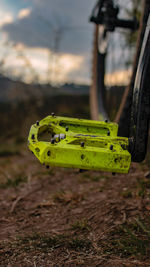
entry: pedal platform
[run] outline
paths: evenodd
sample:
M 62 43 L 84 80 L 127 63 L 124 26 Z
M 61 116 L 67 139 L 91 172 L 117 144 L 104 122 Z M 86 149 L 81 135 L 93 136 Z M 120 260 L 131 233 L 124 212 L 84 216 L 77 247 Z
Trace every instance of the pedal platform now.
M 46 165 L 47 167 L 52 166 L 75 168 L 91 170 L 99 170 L 111 172 L 124 173 L 128 173 L 131 161 L 131 155 L 128 151 L 129 143 L 128 138 L 117 136 L 118 126 L 116 123 L 70 118 L 62 117 L 58 117 L 52 114 L 52 116 L 48 116 L 39 122 L 38 121 L 33 125 L 31 127 L 28 139 L 28 146 L 41 163 Z

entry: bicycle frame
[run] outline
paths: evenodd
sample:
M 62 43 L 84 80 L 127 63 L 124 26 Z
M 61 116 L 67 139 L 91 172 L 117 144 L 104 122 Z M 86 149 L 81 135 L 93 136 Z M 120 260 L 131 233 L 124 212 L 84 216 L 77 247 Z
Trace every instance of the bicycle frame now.
M 126 29 L 131 30 L 132 32 L 137 30 L 139 26 L 138 21 L 134 18 L 131 20 L 127 20 L 118 18 L 119 12 L 119 8 L 114 5 L 114 0 L 99 0 L 94 8 L 91 16 L 90 21 L 96 24 L 94 43 L 93 66 L 92 85 L 90 91 L 90 105 L 91 115 L 92 119 L 97 120 L 103 120 L 108 119 L 107 106 L 105 80 L 106 61 L 109 35 L 110 32 L 114 32 L 116 28 L 120 27 Z

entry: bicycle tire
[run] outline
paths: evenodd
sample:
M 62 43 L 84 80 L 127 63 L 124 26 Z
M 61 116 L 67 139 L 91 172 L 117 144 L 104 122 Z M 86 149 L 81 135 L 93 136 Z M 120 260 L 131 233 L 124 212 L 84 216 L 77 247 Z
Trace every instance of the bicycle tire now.
M 131 112 L 130 133 L 130 146 L 132 158 L 132 161 L 136 162 L 140 162 L 144 160 L 146 153 L 147 149 L 148 133 L 149 129 L 150 111 L 150 55 L 150 16 L 149 14 L 148 19 L 148 20 L 146 24 L 146 27 L 139 59 L 135 81 L 133 92 L 133 96 Z

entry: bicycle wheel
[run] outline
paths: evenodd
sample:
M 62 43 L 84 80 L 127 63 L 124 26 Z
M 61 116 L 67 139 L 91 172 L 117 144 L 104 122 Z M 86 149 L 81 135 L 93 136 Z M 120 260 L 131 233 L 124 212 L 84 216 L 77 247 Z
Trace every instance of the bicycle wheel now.
M 149 127 L 150 115 L 150 15 L 149 15 L 145 31 L 141 49 L 139 58 L 139 62 L 138 62 L 136 75 L 135 82 L 133 90 L 133 97 L 131 111 L 130 134 L 130 150 L 132 157 L 132 161 L 139 162 L 143 161 L 145 157 L 147 149 L 147 144 Z
M 115 120 L 119 125 L 119 135 L 125 136 L 129 137 L 130 133 L 131 112 L 132 106 L 133 92 L 137 71 L 139 60 L 140 55 L 142 47 L 144 35 L 145 33 L 147 23 L 150 12 L 150 4 L 149 0 L 143 0 L 143 9 L 141 14 L 140 25 L 137 41 L 136 46 L 136 51 L 133 64 L 132 70 L 132 74 L 129 85 L 126 88 L 120 104 L 120 106 L 116 115 Z
M 115 1 L 105 0 L 98 2 L 101 7 L 101 16 L 106 18 L 102 21 L 98 21 L 96 26 L 94 35 L 93 56 L 92 79 L 92 83 L 90 91 L 90 105 L 91 115 L 92 119 L 97 120 L 104 120 L 109 118 L 119 123 L 119 134 L 125 136 L 129 136 L 129 128 L 131 111 L 132 95 L 135 78 L 138 62 L 140 52 L 147 19 L 149 12 L 149 4 L 147 0 L 144 0 L 143 10 L 142 15 L 140 21 L 140 26 L 138 35 L 138 39 L 136 47 L 136 55 L 134 60 L 132 64 L 132 73 L 130 82 L 128 86 L 124 92 L 125 86 L 117 86 L 117 88 L 113 82 L 113 75 L 117 73 L 120 80 L 121 78 L 121 71 L 123 77 L 129 73 L 127 66 L 128 60 L 130 60 L 131 56 L 129 49 L 126 49 L 126 44 L 124 41 L 124 32 L 116 31 L 114 30 L 118 27 L 114 27 L 114 23 L 118 23 L 119 27 L 123 25 L 125 28 L 136 29 L 137 25 L 135 20 L 117 20 L 116 15 L 119 9 L 115 5 Z M 108 14 L 111 19 L 112 24 L 108 26 Z M 116 83 L 121 85 L 121 80 Z M 115 16 L 114 15 L 111 10 L 114 10 Z M 114 95 L 110 92 L 114 91 Z M 132 54 L 134 52 L 132 48 Z

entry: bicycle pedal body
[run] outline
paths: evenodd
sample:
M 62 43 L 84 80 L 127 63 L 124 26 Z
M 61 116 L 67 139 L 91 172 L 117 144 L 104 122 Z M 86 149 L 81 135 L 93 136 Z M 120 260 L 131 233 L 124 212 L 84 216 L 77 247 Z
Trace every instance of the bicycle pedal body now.
M 54 166 L 92 170 L 99 170 L 120 173 L 128 173 L 131 161 L 131 156 L 128 150 L 129 144 L 128 138 L 117 136 L 118 126 L 116 123 L 70 118 L 62 117 L 58 117 L 54 115 L 49 116 L 31 126 L 28 139 L 28 146 L 41 163 L 46 165 L 47 167 Z

